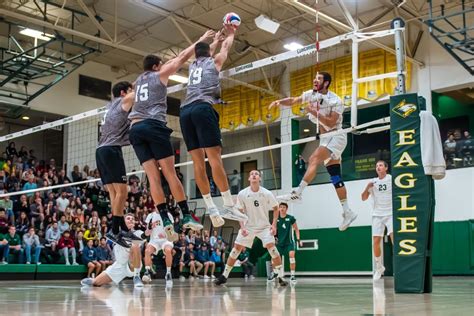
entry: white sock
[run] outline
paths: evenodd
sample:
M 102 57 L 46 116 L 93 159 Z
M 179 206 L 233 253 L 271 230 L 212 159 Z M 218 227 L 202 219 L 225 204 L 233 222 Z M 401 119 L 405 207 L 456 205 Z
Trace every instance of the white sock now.
M 139 276 L 140 274 L 141 269 L 139 268 L 134 268 L 134 274 L 135 276 Z
M 291 270 L 291 272 L 290 270 L 291 276 L 295 276 L 295 270 Z
M 299 194 L 301 194 L 308 184 L 306 181 L 302 180 L 299 185 L 297 189 L 296 188 L 296 193 Z
M 344 214 L 345 213 L 348 211 L 349 211 L 349 205 L 347 199 L 341 199 L 340 202 L 342 206 Z
M 223 275 L 227 278 L 228 278 L 231 271 L 233 267 L 226 264 L 225 269 Z
M 151 267 L 149 266 L 145 266 L 146 271 L 148 271 L 148 273 L 151 269 Z
M 276 272 L 277 273 L 279 278 L 283 278 L 284 277 L 284 273 L 283 266 L 281 265 L 277 266 L 275 266 L 274 272 Z
M 208 194 L 202 195 L 205 203 L 208 209 L 209 208 L 216 208 L 216 206 L 213 201 L 210 193 Z
M 221 192 L 222 197 L 223 197 L 225 207 L 226 206 L 234 206 L 234 204 L 230 190 L 228 190 L 224 192 Z
M 381 264 L 382 260 L 381 256 L 377 257 L 375 257 L 375 261 L 377 264 Z
M 167 267 L 166 270 L 168 275 L 169 274 L 171 273 L 171 267 Z

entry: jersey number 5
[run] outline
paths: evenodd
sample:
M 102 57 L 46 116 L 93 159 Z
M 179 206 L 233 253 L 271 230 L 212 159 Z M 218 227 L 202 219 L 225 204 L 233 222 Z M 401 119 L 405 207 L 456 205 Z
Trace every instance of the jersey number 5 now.
M 146 83 L 142 85 L 137 85 L 136 89 L 135 102 L 142 101 L 147 101 L 149 96 L 148 91 L 148 83 Z
M 194 69 L 194 70 L 191 74 L 190 72 L 189 81 L 189 85 L 199 84 L 201 82 L 202 78 L 202 68 L 201 67 Z

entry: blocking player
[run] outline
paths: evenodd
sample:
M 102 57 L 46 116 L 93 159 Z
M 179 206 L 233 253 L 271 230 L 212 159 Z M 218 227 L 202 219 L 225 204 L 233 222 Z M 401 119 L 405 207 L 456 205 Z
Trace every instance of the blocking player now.
M 279 252 L 282 256 L 288 256 L 290 264 L 290 283 L 296 284 L 296 280 L 295 271 L 296 267 L 295 252 L 296 248 L 293 235 L 293 231 L 296 235 L 296 239 L 300 247 L 302 245 L 300 239 L 300 232 L 296 222 L 296 218 L 294 216 L 287 214 L 288 208 L 288 204 L 282 202 L 279 206 L 279 216 L 277 220 L 277 248 Z
M 107 234 L 107 238 L 124 247 L 128 246 L 126 239 L 137 239 L 137 237 L 129 232 L 124 220 L 124 208 L 127 197 L 127 181 L 125 165 L 122 150 L 122 146 L 129 146 L 129 130 L 130 124 L 128 117 L 130 110 L 133 105 L 134 94 L 131 83 L 124 81 L 114 85 L 112 91 L 114 99 L 105 106 L 107 111 L 104 117 L 104 121 L 100 129 L 101 134 L 96 151 L 96 159 L 97 165 L 102 181 L 109 193 L 111 201 L 112 211 L 112 230 Z
M 324 164 L 331 178 L 331 181 L 335 188 L 343 210 L 343 221 L 339 227 L 340 232 L 346 230 L 353 221 L 357 218 L 357 214 L 351 211 L 347 199 L 347 192 L 341 174 L 341 156 L 347 144 L 347 134 L 329 135 L 324 135 L 342 129 L 344 106 L 340 98 L 329 89 L 332 80 L 330 74 L 326 72 L 319 72 L 313 81 L 313 89 L 305 92 L 300 97 L 290 97 L 275 101 L 270 104 L 269 108 L 276 106 L 292 106 L 295 104 L 305 103 L 309 105 L 305 108 L 308 113 L 311 120 L 319 126 L 320 136 L 320 141 L 319 146 L 310 157 L 308 162 L 308 166 L 304 176 L 298 187 L 289 194 L 279 197 L 280 199 L 291 202 L 301 200 L 303 191 L 307 186 L 316 176 L 318 164 Z
M 100 287 L 100 286 L 112 283 L 119 284 L 124 279 L 128 277 L 133 277 L 134 287 L 143 287 L 143 284 L 140 278 L 140 273 L 142 265 L 141 260 L 141 251 L 140 246 L 144 241 L 137 241 L 132 243 L 127 247 L 123 247 L 116 243 L 113 249 L 115 257 L 115 262 L 95 278 L 86 278 L 81 280 L 81 285 L 86 286 L 95 286 Z M 141 239 L 144 237 L 144 232 L 139 230 L 135 231 L 133 229 L 135 224 L 134 215 L 129 213 L 130 214 L 125 215 L 125 222 L 128 230 Z
M 280 254 L 275 244 L 274 234 L 276 233 L 277 218 L 279 213 L 277 200 L 270 191 L 260 186 L 260 172 L 256 170 L 251 170 L 249 177 L 250 186 L 240 191 L 237 198 L 238 200 L 237 207 L 248 216 L 248 221 L 239 223 L 241 227 L 236 238 L 234 247 L 230 253 L 224 272 L 215 282 L 216 285 L 225 284 L 232 269 L 239 255 L 246 247 L 251 248 L 255 237 L 259 238 L 267 249 L 272 259 L 274 268 L 278 275 L 278 281 L 281 286 L 286 286 L 287 282 L 284 279 L 284 273 Z M 273 223 L 270 225 L 268 211 L 273 208 Z
M 174 241 L 178 237 L 174 230 L 173 223 L 168 219 L 166 201 L 160 179 L 160 169 L 169 185 L 171 192 L 183 214 L 183 227 L 201 231 L 202 225 L 194 220 L 190 213 L 182 184 L 176 175 L 174 151 L 170 141 L 171 129 L 166 126 L 167 100 L 167 86 L 169 77 L 173 74 L 192 56 L 196 43 L 201 42 L 214 35 L 214 31 L 207 31 L 198 41 L 184 50 L 176 57 L 163 64 L 160 57 L 153 55 L 149 55 L 144 58 L 143 65 L 144 72 L 135 80 L 135 103 L 129 116 L 132 123 L 130 130 L 130 141 L 139 160 L 144 169 L 150 183 L 150 188 L 152 199 L 161 215 L 168 239 Z
M 145 268 L 145 272 L 142 278 L 143 283 L 151 283 L 151 274 L 150 272 L 152 264 L 152 255 L 157 255 L 160 250 L 165 254 L 166 270 L 167 268 L 165 277 L 166 283 L 166 287 L 172 287 L 173 283 L 171 271 L 173 256 L 172 252 L 174 247 L 172 243 L 166 239 L 166 233 L 163 225 L 163 221 L 160 214 L 156 211 L 149 214 L 146 219 L 147 228 L 145 232 L 145 236 L 150 236 L 150 240 L 146 246 L 144 260 Z
M 180 124 L 184 140 L 188 151 L 192 157 L 196 182 L 206 204 L 213 226 L 218 227 L 224 224 L 223 217 L 235 220 L 246 220 L 245 216 L 235 209 L 227 178 L 221 157 L 222 148 L 221 135 L 219 124 L 219 117 L 212 105 L 220 102 L 220 94 L 221 90 L 219 74 L 226 60 L 235 35 L 235 28 L 231 25 L 224 25 L 226 36 L 222 43 L 220 51 L 213 58 L 213 53 L 220 42 L 220 33 L 216 34 L 214 41 L 211 45 L 204 42 L 197 43 L 195 47 L 195 55 L 196 59 L 189 67 L 189 78 L 186 97 L 180 108 Z M 206 172 L 206 165 L 205 161 L 206 155 L 212 170 L 212 177 L 220 191 L 224 201 L 224 207 L 220 214 L 212 199 L 209 181 Z
M 370 181 L 367 185 L 361 196 L 363 201 L 366 201 L 371 195 L 373 199 L 372 234 L 373 238 L 373 251 L 376 265 L 373 278 L 376 280 L 380 279 L 385 269 L 382 263 L 381 250 L 381 242 L 384 235 L 385 228 L 387 228 L 387 232 L 390 237 L 393 245 L 392 199 L 392 179 L 391 175 L 387 173 L 388 169 L 388 165 L 385 161 L 381 160 L 376 163 L 376 172 L 378 176 Z

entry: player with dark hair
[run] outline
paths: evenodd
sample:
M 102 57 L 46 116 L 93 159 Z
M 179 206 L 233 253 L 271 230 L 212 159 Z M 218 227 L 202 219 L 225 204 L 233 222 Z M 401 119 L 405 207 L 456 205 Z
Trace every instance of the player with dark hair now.
M 275 101 L 270 104 L 269 108 L 276 106 L 292 106 L 296 104 L 309 104 L 305 109 L 308 113 L 310 120 L 319 126 L 319 135 L 320 141 L 319 145 L 309 158 L 307 169 L 303 178 L 298 187 L 289 194 L 279 197 L 281 200 L 290 201 L 297 201 L 302 199 L 302 194 L 307 185 L 316 177 L 318 164 L 324 164 L 331 178 L 331 181 L 334 186 L 343 210 L 343 221 L 339 227 L 340 232 L 346 230 L 353 221 L 357 218 L 357 214 L 351 211 L 347 199 L 347 192 L 342 178 L 341 169 L 341 156 L 347 144 L 347 135 L 344 133 L 338 134 L 330 133 L 342 129 L 344 106 L 341 99 L 329 89 L 332 80 L 330 74 L 326 72 L 319 72 L 315 77 L 313 81 L 313 89 L 305 92 L 300 96 L 296 97 L 290 97 Z
M 214 31 L 207 31 L 198 41 L 184 50 L 176 57 L 163 64 L 160 57 L 153 55 L 149 55 L 144 58 L 143 65 L 144 72 L 135 80 L 135 103 L 129 116 L 132 125 L 130 131 L 130 141 L 139 160 L 144 169 L 150 184 L 150 191 L 153 201 L 163 220 L 163 224 L 169 240 L 173 241 L 177 239 L 177 235 L 174 231 L 173 223 L 169 220 L 165 195 L 160 180 L 160 172 L 162 172 L 170 187 L 171 192 L 183 214 L 183 227 L 187 229 L 198 230 L 202 229 L 202 225 L 194 220 L 191 215 L 188 206 L 183 186 L 176 174 L 174 151 L 170 139 L 172 130 L 166 126 L 167 106 L 167 86 L 169 78 L 192 56 L 196 43 L 201 42 L 214 35 Z

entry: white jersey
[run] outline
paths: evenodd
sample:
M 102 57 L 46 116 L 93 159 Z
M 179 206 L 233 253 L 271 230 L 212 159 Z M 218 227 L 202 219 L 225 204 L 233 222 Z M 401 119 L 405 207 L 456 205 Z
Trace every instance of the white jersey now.
M 269 217 L 268 212 L 279 205 L 278 202 L 272 193 L 268 190 L 260 186 L 259 191 L 254 193 L 249 186 L 238 193 L 238 207 L 244 210 L 248 218 L 247 222 L 245 223 L 245 227 L 251 230 L 261 230 L 270 227 Z
M 161 239 L 166 238 L 166 233 L 163 225 L 163 221 L 162 218 L 158 212 L 153 212 L 149 214 L 148 214 L 145 221 L 147 225 L 147 227 L 151 227 L 153 223 L 157 223 L 155 227 L 152 230 L 152 232 L 150 236 L 150 240 Z
M 124 265 L 128 265 L 129 261 L 129 258 L 130 248 L 126 248 L 121 246 L 117 244 L 115 244 L 113 249 L 115 258 L 115 263 L 113 264 Z M 144 232 L 140 230 L 132 231 L 134 235 L 141 238 Z
M 387 174 L 383 179 L 375 178 L 371 180 L 374 185 L 369 191 L 373 199 L 373 216 L 387 216 L 392 215 L 392 178 L 390 174 Z
M 312 105 L 320 104 L 319 114 L 323 116 L 327 116 L 334 112 L 338 113 L 339 116 L 336 122 L 335 126 L 331 127 L 327 126 L 320 122 L 319 123 L 325 130 L 330 131 L 340 129 L 342 128 L 344 105 L 339 97 L 334 93 L 330 91 L 326 94 L 322 94 L 318 92 L 311 90 L 307 90 L 302 95 L 302 103 L 308 103 Z M 317 125 L 317 118 L 310 113 L 308 115 L 310 120 Z

